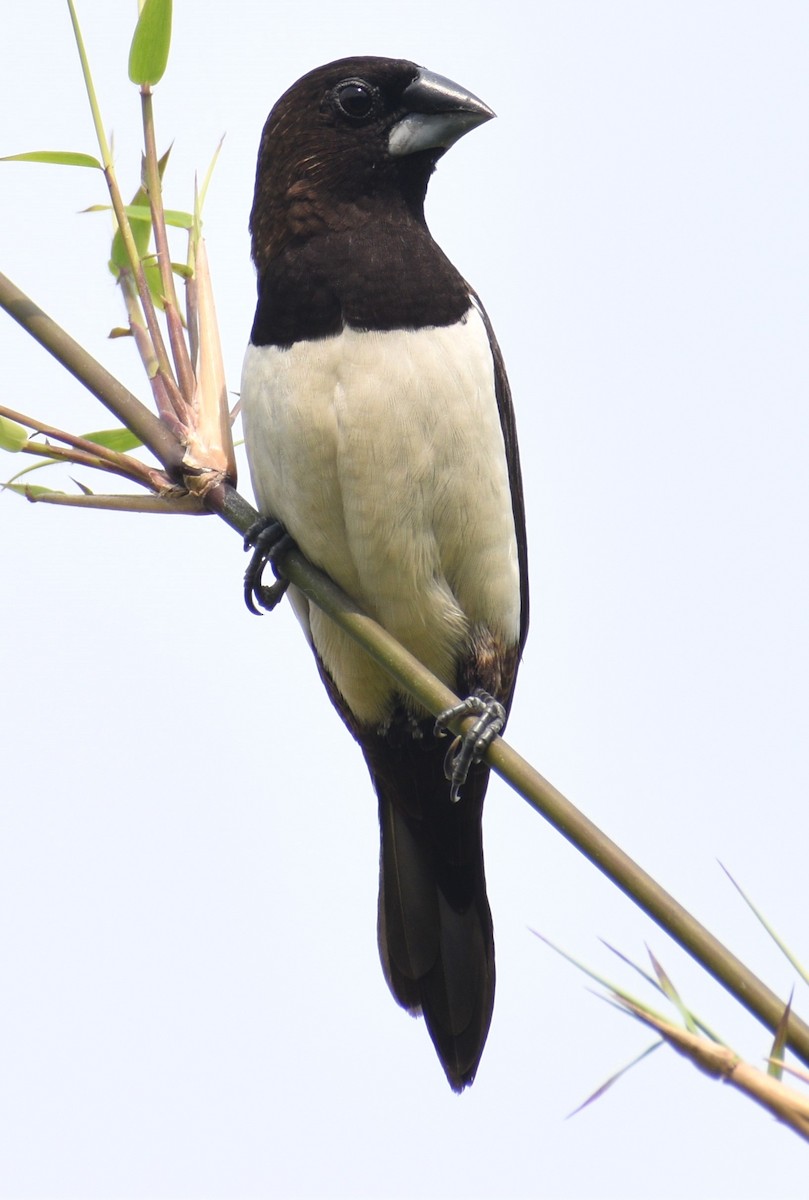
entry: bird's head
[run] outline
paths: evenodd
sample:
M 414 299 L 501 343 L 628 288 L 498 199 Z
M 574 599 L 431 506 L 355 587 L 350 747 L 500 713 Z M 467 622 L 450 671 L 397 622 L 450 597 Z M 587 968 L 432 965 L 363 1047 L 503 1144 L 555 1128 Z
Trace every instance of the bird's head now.
M 492 110 L 468 90 L 411 62 L 377 57 L 345 58 L 313 70 L 299 80 L 279 99 L 265 123 L 258 158 L 255 196 L 250 225 L 254 258 L 259 268 L 285 243 L 296 236 L 309 237 L 323 231 L 362 223 L 372 211 L 382 211 L 378 198 L 385 196 L 387 214 L 405 211 L 423 222 L 423 205 L 428 179 L 439 157 L 466 132 L 495 116 Z

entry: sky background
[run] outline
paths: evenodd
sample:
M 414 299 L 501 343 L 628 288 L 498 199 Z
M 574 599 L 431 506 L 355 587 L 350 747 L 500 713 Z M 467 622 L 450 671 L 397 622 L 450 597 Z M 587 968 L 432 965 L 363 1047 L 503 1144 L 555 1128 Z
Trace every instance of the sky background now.
M 575 1118 L 566 1115 L 653 1039 L 590 992 L 584 978 L 530 934 L 532 927 L 626 987 L 642 985 L 598 940 L 642 962 L 648 943 L 692 1008 L 742 1055 L 761 1063 L 769 1035 L 497 778 L 490 788 L 484 827 L 499 983 L 492 1029 L 475 1085 L 460 1098 L 450 1092 L 424 1027 L 397 1008 L 383 981 L 376 950 L 377 808 L 360 754 L 331 708 L 290 610 L 255 620 L 242 605 L 240 540 L 219 520 L 103 514 L 37 506 L 0 496 L 4 577 L 0 650 L 0 1194 L 5 1197 L 297 1197 L 786 1198 L 806 1196 L 807 1147 L 750 1103 L 661 1049 Z M 156 100 L 160 147 L 175 143 L 165 185 L 168 205 L 185 209 L 222 133 L 227 135 L 206 206 L 206 227 L 230 388 L 236 392 L 255 299 L 247 232 L 257 142 L 267 111 L 306 69 L 351 53 L 409 57 L 478 93 L 500 116 L 450 150 L 431 183 L 427 214 L 435 237 L 484 299 L 507 361 L 517 409 L 527 501 L 533 622 L 507 738 L 785 999 L 796 979 L 719 870 L 722 860 L 800 957 L 808 959 L 809 547 L 809 154 L 809 8 L 803 2 L 597 0 L 279 5 L 178 0 L 171 63 Z M 105 198 L 100 175 L 82 170 L 9 163 L 0 167 L 0 267 L 142 397 L 147 395 L 131 343 L 105 337 L 124 318 L 107 264 L 109 218 L 78 211 Z M 5 11 L 0 154 L 43 148 L 97 152 L 65 4 L 39 0 Z M 79 11 L 125 194 L 139 183 L 139 100 L 125 73 L 135 3 L 79 0 Z M 96 403 L 9 320 L 0 320 L 5 402 L 80 433 L 112 424 Z M 26 465 L 3 454 L 2 477 Z

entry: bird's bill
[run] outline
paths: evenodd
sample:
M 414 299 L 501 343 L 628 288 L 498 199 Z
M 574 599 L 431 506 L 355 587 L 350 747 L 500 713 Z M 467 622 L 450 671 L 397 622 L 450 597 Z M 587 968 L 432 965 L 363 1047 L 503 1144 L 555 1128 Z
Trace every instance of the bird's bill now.
M 430 149 L 447 149 L 467 132 L 495 116 L 493 110 L 477 97 L 447 78 L 420 68 L 415 78 L 403 92 L 402 99 L 410 111 L 393 126 L 389 134 L 388 149 L 392 156 L 399 157 Z

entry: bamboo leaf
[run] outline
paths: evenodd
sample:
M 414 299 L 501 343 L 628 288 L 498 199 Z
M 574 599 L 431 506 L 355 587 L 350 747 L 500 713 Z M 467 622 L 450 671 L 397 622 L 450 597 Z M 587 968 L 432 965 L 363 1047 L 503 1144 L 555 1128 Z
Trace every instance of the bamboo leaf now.
M 647 951 L 662 991 L 670 1001 L 679 1011 L 689 1032 L 696 1034 L 697 1026 L 693 1016 L 685 1004 L 662 966 L 647 945 Z
M 140 189 L 137 196 L 143 196 L 144 203 L 133 202 L 125 206 L 124 210 L 131 222 L 151 222 L 151 209 L 145 201 L 146 194 L 144 189 Z M 185 229 L 190 229 L 194 221 L 193 214 L 184 211 L 164 209 L 163 213 L 165 221 L 168 226 Z M 111 211 L 111 205 L 101 204 L 96 204 L 80 210 L 82 214 Z
M 4 489 L 9 490 L 30 499 L 38 499 L 45 496 L 53 496 L 64 495 L 65 493 L 42 486 L 28 484 L 24 485 L 9 483 L 3 485 Z
M 800 1080 L 804 1083 L 809 1084 L 809 1072 L 804 1069 L 793 1066 L 785 1062 L 781 1062 L 780 1065 L 783 1071 L 791 1076 Z
M 224 141 L 225 135 L 223 134 L 215 150 L 203 180 L 202 185 L 198 192 L 196 202 L 196 211 L 195 216 L 199 225 L 201 226 L 201 217 L 209 185 Z
M 658 991 L 662 993 L 663 989 L 658 981 L 638 964 L 632 961 L 629 957 L 602 938 L 599 938 L 603 945 L 622 962 L 640 975 L 647 983 Z
M 809 972 L 801 963 L 752 901 L 720 860 L 719 865 L 749 908 L 768 934 L 791 964 L 799 973 L 805 983 L 809 983 Z
M 790 997 L 776 1031 L 768 1063 L 768 1074 L 777 1079 L 782 1080 L 789 1018 L 792 1002 L 792 994 Z
M 147 191 L 144 186 L 140 186 L 135 194 L 131 203 L 126 208 L 138 254 L 141 259 L 146 255 L 152 231 L 152 222 Z M 112 243 L 110 262 L 110 270 L 117 278 L 122 270 L 128 270 L 130 266 L 123 238 L 119 229 L 115 232 Z M 161 158 L 158 165 L 161 181 L 163 176 L 171 150 L 171 146 Z
M 546 945 L 596 983 L 606 988 L 614 995 L 634 1005 L 641 1006 L 641 1002 L 623 989 L 592 970 L 559 947 L 543 934 L 534 929 L 529 927 L 530 932 Z
M 74 152 L 52 151 L 35 151 L 0 157 L 0 161 L 20 161 L 40 163 L 54 165 L 61 165 L 96 168 L 101 170 L 101 162 L 96 158 L 87 154 Z
M 139 257 L 143 258 L 147 251 L 152 227 L 146 194 L 144 188 L 139 188 L 130 208 L 141 209 L 145 207 L 147 216 L 142 219 L 130 218 L 130 225 Z M 121 231 L 117 229 L 113 237 L 110 261 L 110 269 L 117 278 L 121 271 L 130 269 L 129 260 Z
M 165 306 L 161 274 L 159 267 L 154 259 L 151 261 L 145 261 L 143 264 L 144 273 L 153 302 L 160 311 L 164 311 Z
M 19 452 L 28 441 L 29 435 L 25 427 L 10 419 L 0 416 L 0 448 L 13 452 Z
M 67 0 L 69 12 L 81 64 L 82 72 L 93 119 L 97 139 L 104 167 L 112 167 L 112 162 L 109 145 L 103 123 L 85 46 L 73 0 Z
M 44 467 L 52 466 L 61 461 L 61 460 L 44 456 L 38 461 L 36 461 L 13 475 L 6 483 L 1 485 L 5 488 L 9 487 L 21 478 L 29 473 L 43 468 Z
M 165 71 L 168 59 L 171 36 L 172 0 L 146 0 L 140 14 L 131 45 L 129 60 L 129 77 L 132 82 L 139 85 L 153 85 L 159 82 Z
M 111 450 L 121 453 L 125 453 L 142 445 L 141 441 L 129 430 L 123 427 L 87 433 L 80 435 L 87 440 Z
M 163 213 L 166 224 L 175 227 L 189 229 L 193 223 L 193 215 L 184 211 L 164 209 Z M 125 210 L 131 220 L 151 222 L 151 211 L 148 204 L 133 203 L 127 206 Z
M 580 1104 L 568 1115 L 567 1120 L 578 1114 L 591 1104 L 602 1097 L 621 1077 L 647 1057 L 660 1046 L 664 1044 L 663 1040 L 658 1040 L 649 1046 L 634 1059 L 607 1079 L 599 1088 Z
M 664 969 L 647 945 L 646 949 L 651 961 L 661 989 L 668 999 L 678 1007 L 680 1007 L 682 1003 L 678 993 Z

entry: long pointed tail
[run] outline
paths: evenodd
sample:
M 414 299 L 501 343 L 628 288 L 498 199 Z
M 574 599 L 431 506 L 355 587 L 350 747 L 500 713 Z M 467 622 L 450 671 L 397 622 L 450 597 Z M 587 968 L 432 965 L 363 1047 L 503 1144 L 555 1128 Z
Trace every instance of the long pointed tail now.
M 473 767 L 458 803 L 451 803 L 442 764 L 447 743 L 436 740 L 426 722 L 422 738 L 405 738 L 398 746 L 383 738 L 364 741 L 363 748 L 378 793 L 381 834 L 379 921 L 380 954 L 388 983 L 397 1001 L 414 1014 L 422 1011 L 431 1037 L 453 1090 L 460 1091 L 473 1081 L 488 1033 L 494 1003 L 495 977 L 492 919 L 486 894 L 481 832 L 482 804 L 488 780 L 487 767 Z

